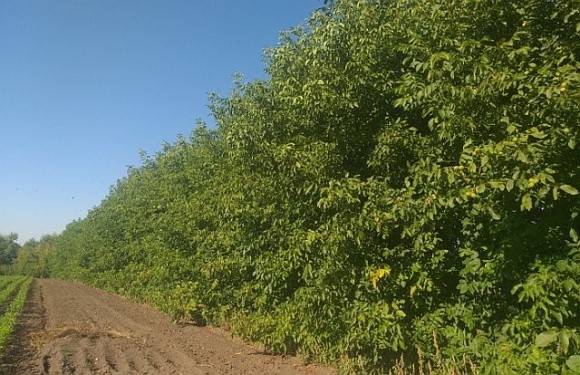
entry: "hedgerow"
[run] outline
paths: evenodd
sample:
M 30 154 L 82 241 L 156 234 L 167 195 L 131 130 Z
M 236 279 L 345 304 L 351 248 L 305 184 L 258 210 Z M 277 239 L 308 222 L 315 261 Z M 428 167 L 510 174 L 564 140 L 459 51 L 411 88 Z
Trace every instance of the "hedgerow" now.
M 580 157 L 577 146 L 580 93 L 580 11 L 576 0 L 474 0 L 394 1 L 362 0 L 332 2 L 311 15 L 307 25 L 282 34 L 280 44 L 266 53 L 269 79 L 237 84 L 227 98 L 210 97 L 217 128 L 209 129 L 201 123 L 190 137 L 167 145 L 115 185 L 107 198 L 84 219 L 71 223 L 57 240 L 49 257 L 51 275 L 93 283 L 154 304 L 180 318 L 192 318 L 200 323 L 229 324 L 237 335 L 266 344 L 274 352 L 289 352 L 340 365 L 346 371 L 386 372 L 396 364 L 431 363 L 434 372 L 523 373 L 579 373 L 580 243 L 578 236 Z

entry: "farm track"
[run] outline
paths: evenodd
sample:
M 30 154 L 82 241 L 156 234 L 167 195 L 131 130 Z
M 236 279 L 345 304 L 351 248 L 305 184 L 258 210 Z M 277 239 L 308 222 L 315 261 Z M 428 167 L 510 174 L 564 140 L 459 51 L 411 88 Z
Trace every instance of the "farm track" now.
M 0 368 L 0 373 L 8 375 L 65 374 L 279 374 L 334 374 L 332 370 L 313 365 L 301 366 L 296 358 L 266 355 L 257 347 L 232 339 L 228 333 L 220 329 L 187 325 L 174 325 L 169 317 L 151 308 L 81 284 L 57 280 L 47 279 L 34 281 L 14 336 L 5 349 L 5 356 Z

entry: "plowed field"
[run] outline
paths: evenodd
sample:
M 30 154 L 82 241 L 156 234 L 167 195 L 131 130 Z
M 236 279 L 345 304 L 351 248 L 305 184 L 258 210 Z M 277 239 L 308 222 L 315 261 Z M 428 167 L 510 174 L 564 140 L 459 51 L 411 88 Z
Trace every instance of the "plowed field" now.
M 303 366 L 296 358 L 266 355 L 256 346 L 248 345 L 231 338 L 229 333 L 220 329 L 187 325 L 174 325 L 169 317 L 147 306 L 129 301 L 119 296 L 80 284 L 58 280 L 46 279 L 34 281 L 14 337 L 7 345 L 0 369 L 0 373 L 9 375 L 60 374 L 267 374 L 334 374 L 332 370 L 313 365 Z

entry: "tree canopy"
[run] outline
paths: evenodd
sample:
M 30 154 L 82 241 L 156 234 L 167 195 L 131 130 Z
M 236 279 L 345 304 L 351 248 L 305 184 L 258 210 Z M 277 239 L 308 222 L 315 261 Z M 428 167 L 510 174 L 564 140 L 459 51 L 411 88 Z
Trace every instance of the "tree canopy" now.
M 92 283 L 154 304 L 180 318 L 230 326 L 237 335 L 264 343 L 274 352 L 292 352 L 343 366 L 347 370 L 381 371 L 398 361 L 439 364 L 442 373 L 452 365 L 468 373 L 473 365 L 483 373 L 571 373 L 579 367 L 580 255 L 579 220 L 580 154 L 578 150 L 580 99 L 580 14 L 577 0 L 388 0 L 338 0 L 311 14 L 307 25 L 283 33 L 279 45 L 266 52 L 268 79 L 237 83 L 227 98 L 212 96 L 210 104 L 218 126 L 214 130 L 200 124 L 188 139 L 184 137 L 148 157 L 112 188 L 107 198 L 84 219 L 71 223 L 57 239 L 47 262 L 52 275 Z
M 10 265 L 14 259 L 17 255 L 20 248 L 20 245 L 16 242 L 18 239 L 18 235 L 15 233 L 11 233 L 7 235 L 0 234 L 0 265 Z

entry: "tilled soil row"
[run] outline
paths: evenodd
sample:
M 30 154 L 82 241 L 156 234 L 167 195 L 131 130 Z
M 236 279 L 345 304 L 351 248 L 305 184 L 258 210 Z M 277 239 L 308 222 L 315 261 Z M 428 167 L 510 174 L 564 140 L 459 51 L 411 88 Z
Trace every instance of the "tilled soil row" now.
M 266 355 L 256 347 L 231 338 L 227 332 L 216 328 L 174 325 L 169 317 L 145 305 L 134 303 L 116 295 L 80 284 L 60 280 L 44 279 L 34 281 L 26 304 L 12 340 L 5 349 L 5 357 L 0 367 L 0 373 L 9 375 L 62 374 L 284 374 L 334 374 L 333 370 L 312 365 L 302 366 L 296 358 Z

